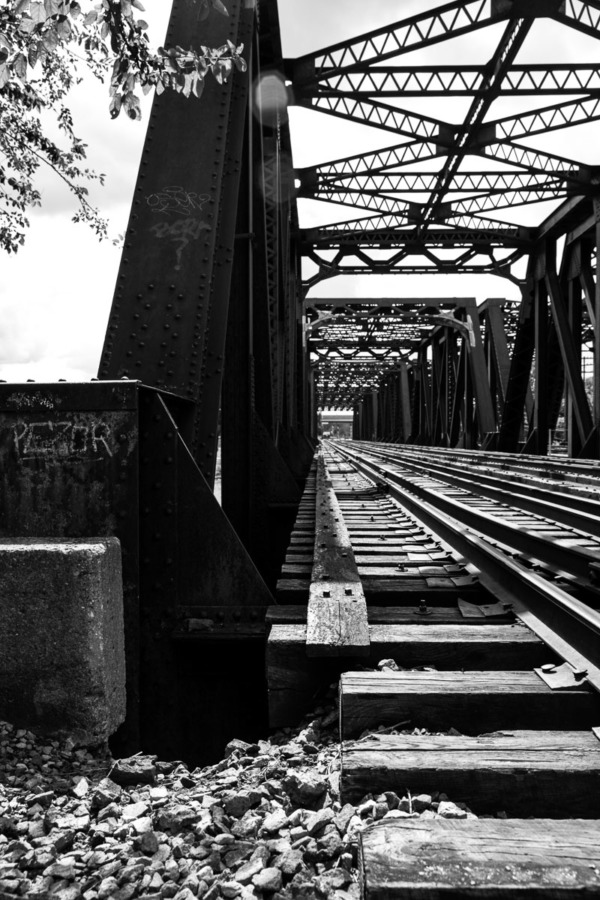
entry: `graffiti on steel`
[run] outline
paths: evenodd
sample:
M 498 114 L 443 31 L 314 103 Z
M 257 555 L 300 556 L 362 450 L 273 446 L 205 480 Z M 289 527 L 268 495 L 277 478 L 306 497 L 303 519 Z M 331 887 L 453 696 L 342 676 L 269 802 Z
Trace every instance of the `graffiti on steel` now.
M 22 460 L 35 459 L 58 459 L 88 457 L 112 457 L 114 453 L 114 438 L 109 427 L 106 423 L 93 420 L 78 422 L 66 421 L 19 422 L 12 427 L 14 444 L 17 454 Z
M 185 190 L 182 186 L 175 185 L 164 187 L 158 191 L 147 196 L 145 200 L 154 213 L 162 213 L 172 218 L 156 222 L 150 226 L 150 230 L 157 239 L 165 239 L 175 244 L 176 261 L 175 270 L 180 270 L 182 263 L 182 254 L 191 242 L 197 240 L 203 232 L 210 230 L 210 226 L 201 214 L 205 205 L 210 199 L 209 195 Z

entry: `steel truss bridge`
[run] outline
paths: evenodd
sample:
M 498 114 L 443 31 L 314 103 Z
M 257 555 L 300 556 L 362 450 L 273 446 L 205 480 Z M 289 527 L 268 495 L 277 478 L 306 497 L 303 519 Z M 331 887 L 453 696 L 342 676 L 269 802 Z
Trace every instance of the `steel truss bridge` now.
M 268 603 L 314 449 L 318 408 L 353 409 L 355 438 L 544 455 L 560 420 L 569 456 L 600 457 L 600 285 L 597 248 L 600 229 L 600 154 L 586 136 L 600 118 L 600 0 L 427 0 L 417 15 L 296 59 L 284 59 L 276 0 L 226 0 L 230 14 L 199 25 L 192 2 L 174 0 L 167 45 L 243 43 L 249 73 L 236 73 L 224 86 L 208 79 L 201 101 L 165 94 L 154 100 L 97 381 L 87 385 L 2 385 L 0 450 L 7 475 L 3 535 L 118 535 L 123 548 L 128 654 L 128 740 L 134 743 L 159 721 L 165 754 L 182 719 L 170 674 L 178 668 L 183 622 L 217 620 L 224 636 L 252 635 Z M 381 148 L 294 170 L 288 107 L 294 105 L 371 129 Z M 417 295 L 401 276 L 496 275 L 520 300 L 474 298 L 466 277 L 463 297 Z M 398 275 L 393 296 L 343 296 L 332 278 L 367 275 Z M 585 48 L 577 62 L 556 61 L 543 30 Z M 321 226 L 304 227 L 297 210 L 305 199 L 331 204 Z M 222 508 L 212 495 L 220 434 L 222 451 Z M 572 154 L 548 150 L 569 133 Z

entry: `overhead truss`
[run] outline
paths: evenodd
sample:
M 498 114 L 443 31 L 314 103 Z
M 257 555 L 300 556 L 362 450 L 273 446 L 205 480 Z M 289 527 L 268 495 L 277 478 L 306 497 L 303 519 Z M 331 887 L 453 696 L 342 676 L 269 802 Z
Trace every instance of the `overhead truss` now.
M 496 211 L 560 201 L 572 196 L 590 197 L 596 193 L 598 177 L 585 161 L 553 154 L 529 144 L 530 139 L 600 120 L 600 71 L 594 58 L 575 63 L 523 63 L 518 57 L 526 40 L 535 34 L 540 21 L 550 19 L 597 39 L 600 8 L 596 0 L 458 0 L 287 63 L 295 102 L 331 116 L 392 133 L 401 140 L 384 150 L 333 160 L 299 172 L 300 195 L 369 213 L 357 219 L 341 217 L 336 224 L 301 232 L 303 256 L 313 263 L 307 287 L 333 275 L 374 272 L 421 273 L 433 270 L 509 274 L 519 260 L 529 255 L 535 236 L 511 217 L 510 225 Z M 405 65 L 402 57 L 496 25 L 501 29 L 494 53 L 478 65 Z M 405 106 L 409 98 L 453 97 L 471 98 L 461 122 L 430 115 L 431 105 Z M 497 101 L 511 95 L 530 99 L 528 110 L 494 116 Z M 403 250 L 390 258 L 388 267 L 370 252 L 373 247 Z M 437 252 L 445 239 L 447 246 L 471 249 L 451 259 Z M 414 258 L 431 252 L 429 266 Z
M 304 264 L 306 331 L 320 405 L 355 409 L 360 436 L 475 445 L 482 441 L 512 449 L 525 445 L 541 453 L 565 403 L 570 450 L 597 454 L 600 387 L 591 399 L 584 383 L 590 358 L 595 359 L 594 384 L 600 381 L 598 261 L 596 252 L 600 171 L 589 141 L 576 141 L 574 127 L 600 121 L 600 47 L 575 61 L 529 58 L 527 45 L 545 46 L 539 35 L 549 21 L 563 28 L 564 38 L 600 38 L 600 0 L 456 0 L 286 63 L 294 103 L 331 117 L 366 126 L 395 138 L 381 149 L 326 161 L 297 171 L 299 197 L 323 202 L 340 211 L 337 220 L 299 230 L 299 245 Z M 405 300 L 400 281 L 397 297 L 384 300 L 312 298 L 318 284 L 341 274 L 497 274 L 520 286 L 524 301 L 518 313 L 512 305 L 490 300 L 479 309 L 471 300 Z M 432 66 L 430 48 L 470 36 L 475 43 L 493 25 L 495 45 L 478 64 L 472 63 L 476 54 L 443 54 L 444 64 Z M 556 152 L 548 135 L 569 135 L 572 153 Z M 541 388 L 547 365 L 555 386 Z M 390 409 L 402 402 L 405 410 L 390 420 Z

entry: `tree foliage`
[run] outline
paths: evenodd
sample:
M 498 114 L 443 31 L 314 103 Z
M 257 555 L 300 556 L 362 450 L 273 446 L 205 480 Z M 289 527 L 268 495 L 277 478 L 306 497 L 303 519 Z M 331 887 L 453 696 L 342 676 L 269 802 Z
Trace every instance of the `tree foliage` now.
M 229 42 L 218 48 L 150 48 L 141 0 L 7 0 L 0 0 L 0 247 L 14 253 L 24 241 L 28 209 L 42 202 L 34 180 L 40 166 L 49 165 L 78 199 L 78 211 L 73 219 L 87 221 L 101 238 L 107 234 L 107 224 L 89 202 L 86 182 L 104 178 L 85 166 L 86 144 L 76 135 L 68 100 L 69 91 L 81 78 L 81 69 L 88 68 L 99 78 L 109 77 L 109 114 L 114 118 L 123 112 L 133 120 L 141 119 L 140 92 L 173 90 L 187 96 L 200 97 L 209 72 L 222 84 L 235 68 L 245 71 L 242 49 Z M 228 15 L 222 0 L 195 0 L 200 20 L 215 12 Z

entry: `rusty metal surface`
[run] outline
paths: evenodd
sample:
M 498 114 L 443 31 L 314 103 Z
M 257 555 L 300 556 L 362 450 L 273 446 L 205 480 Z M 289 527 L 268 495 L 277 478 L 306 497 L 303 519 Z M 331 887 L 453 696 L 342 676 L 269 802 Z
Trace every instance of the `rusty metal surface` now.
M 141 703 L 142 741 L 167 759 L 180 752 L 182 734 L 187 734 L 193 743 L 213 727 L 212 704 L 224 688 L 220 674 L 212 672 L 210 685 L 206 684 L 199 659 L 195 668 L 189 660 L 183 676 L 181 652 L 173 642 L 173 635 L 180 631 L 181 608 L 194 607 L 198 619 L 212 619 L 216 606 L 228 611 L 220 617 L 218 632 L 212 636 L 219 642 L 238 639 L 237 610 L 244 607 L 265 609 L 272 601 L 272 597 L 223 512 L 181 436 L 163 395 L 150 389 L 143 389 L 140 401 L 140 430 L 142 437 L 140 464 L 140 514 L 141 664 L 143 683 Z M 229 708 L 221 717 L 229 723 L 242 713 L 234 698 L 228 698 Z M 211 692 L 202 702 L 188 703 L 191 693 Z
M 136 377 L 148 384 L 174 393 L 196 402 L 195 433 L 189 441 L 211 485 L 214 477 L 220 390 L 234 242 L 236 211 L 249 76 L 235 71 L 225 84 L 219 84 L 211 74 L 206 77 L 201 101 L 168 92 L 154 100 L 99 371 L 100 378 Z M 254 25 L 254 9 L 240 0 L 230 0 L 228 16 L 214 14 L 201 23 L 195 6 L 184 0 L 175 0 L 167 37 L 167 46 L 244 44 L 247 57 Z
M 136 490 L 137 442 L 137 386 L 135 382 L 102 384 L 0 385 L 0 481 L 3 498 L 3 512 L 0 529 L 3 536 L 76 536 L 117 534 L 131 504 L 131 492 Z
M 137 737 L 137 713 L 139 701 L 139 674 L 137 661 L 139 592 L 138 581 L 138 477 L 139 435 L 137 425 L 139 384 L 133 381 L 44 384 L 42 383 L 0 384 L 0 537 L 75 537 L 80 538 L 117 536 L 122 548 L 124 614 L 126 631 L 128 716 L 125 739 L 134 742 Z

